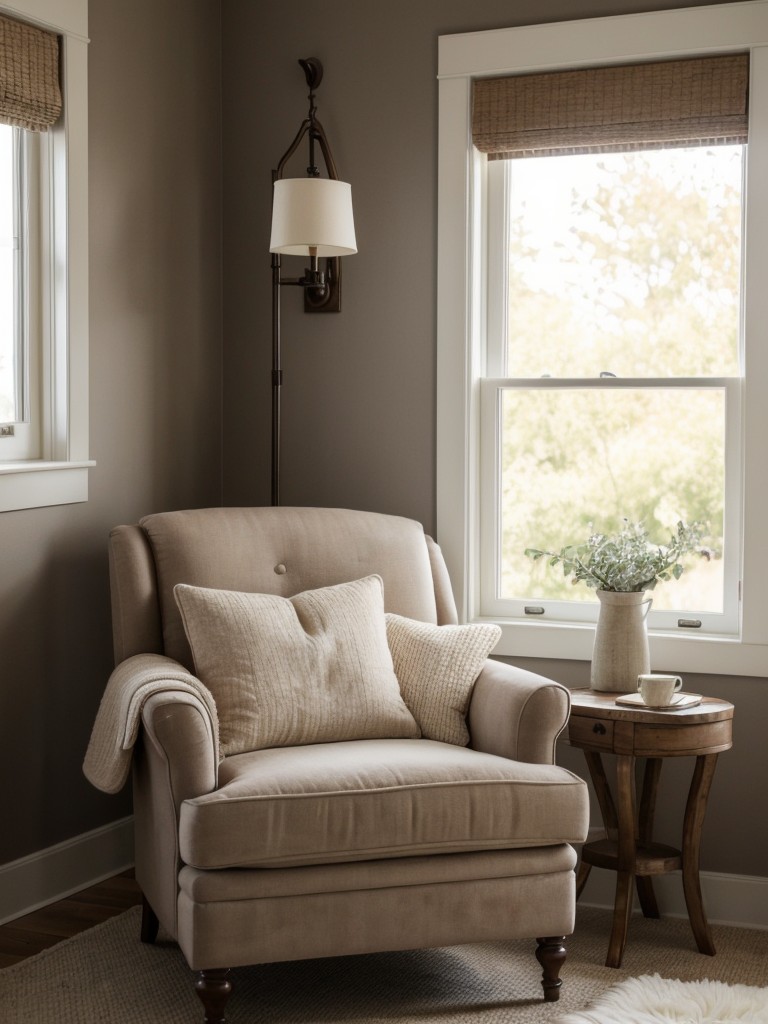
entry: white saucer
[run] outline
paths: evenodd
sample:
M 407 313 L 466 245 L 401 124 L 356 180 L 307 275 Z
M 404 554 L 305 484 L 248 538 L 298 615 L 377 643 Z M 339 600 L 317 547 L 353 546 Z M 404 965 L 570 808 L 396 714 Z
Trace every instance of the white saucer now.
M 644 702 L 639 692 L 622 695 L 614 700 L 617 705 L 643 708 L 656 711 L 673 711 L 697 706 L 702 700 L 702 696 L 698 694 L 679 692 L 673 697 L 673 701 L 667 705 L 649 705 Z

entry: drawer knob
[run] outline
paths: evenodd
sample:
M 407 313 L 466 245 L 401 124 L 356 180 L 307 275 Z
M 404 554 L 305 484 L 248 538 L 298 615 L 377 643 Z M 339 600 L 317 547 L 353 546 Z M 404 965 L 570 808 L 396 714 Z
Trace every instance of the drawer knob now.
M 598 722 L 593 725 L 593 733 L 600 735 L 604 735 L 606 732 L 606 728 L 604 724 L 600 722 Z

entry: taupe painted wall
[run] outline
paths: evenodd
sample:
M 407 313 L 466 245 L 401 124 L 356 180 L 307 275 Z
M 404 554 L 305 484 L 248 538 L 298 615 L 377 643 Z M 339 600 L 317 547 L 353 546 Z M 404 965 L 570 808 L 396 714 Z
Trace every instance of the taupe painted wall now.
M 98 0 L 90 5 L 90 230 L 91 452 L 99 465 L 92 471 L 89 503 L 0 515 L 0 803 L 6 809 L 0 835 L 0 864 L 130 814 L 129 793 L 107 798 L 85 782 L 80 767 L 94 715 L 112 663 L 106 543 L 110 527 L 160 509 L 221 503 L 220 119 L 219 5 L 206 0 Z
M 225 504 L 257 504 L 269 501 L 270 303 L 269 255 L 270 173 L 306 115 L 306 85 L 296 59 L 316 54 L 326 65 L 318 95 L 318 114 L 327 131 L 340 172 L 353 186 L 359 254 L 344 261 L 343 313 L 326 317 L 302 315 L 298 295 L 288 290 L 283 300 L 285 358 L 283 504 L 346 506 L 412 516 L 434 530 L 435 508 L 437 36 L 443 33 L 688 6 L 684 0 L 390 0 L 334 0 L 318 5 L 267 4 L 246 0 L 223 0 L 225 397 L 224 410 Z M 765 680 L 688 676 L 687 687 L 734 700 L 737 709 L 736 748 L 720 758 L 705 831 L 704 869 L 768 876 L 768 816 L 761 783 L 768 769 L 764 728 L 768 686 Z M 660 840 L 676 843 L 691 761 L 686 759 L 667 766 L 658 815 Z M 583 663 L 527 663 L 572 685 L 588 685 L 588 668 Z M 582 769 L 579 753 L 565 750 L 563 763 Z M 299 158 L 292 173 L 305 173 Z

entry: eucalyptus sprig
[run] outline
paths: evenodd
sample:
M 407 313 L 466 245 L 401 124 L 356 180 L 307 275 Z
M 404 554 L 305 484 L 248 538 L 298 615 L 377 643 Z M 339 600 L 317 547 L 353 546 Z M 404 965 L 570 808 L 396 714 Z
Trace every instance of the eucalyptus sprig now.
M 695 523 L 687 526 L 680 520 L 667 546 L 652 543 L 642 522 L 631 523 L 625 518 L 623 527 L 613 536 L 594 532 L 583 545 L 565 545 L 558 553 L 528 547 L 524 554 L 535 561 L 547 557 L 552 568 L 561 564 L 564 577 L 573 576 L 572 583 L 582 582 L 589 588 L 617 592 L 640 592 L 654 589 L 659 582 L 680 578 L 684 570 L 681 559 L 695 549 L 701 538 L 703 524 Z

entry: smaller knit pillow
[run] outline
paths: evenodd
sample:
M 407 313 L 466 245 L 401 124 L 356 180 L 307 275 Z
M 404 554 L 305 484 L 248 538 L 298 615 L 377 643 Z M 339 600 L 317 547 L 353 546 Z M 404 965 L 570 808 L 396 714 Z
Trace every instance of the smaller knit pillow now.
M 466 723 L 466 716 L 473 687 L 486 659 L 501 637 L 501 628 L 494 624 L 474 624 L 437 626 L 388 613 L 386 617 L 387 638 L 403 699 L 421 729 L 424 738 L 466 746 L 470 738 Z
M 381 577 L 374 575 L 359 580 L 304 592 L 289 598 L 266 594 L 234 592 L 177 584 L 174 593 L 193 655 L 197 675 L 214 697 L 218 713 L 222 754 L 228 755 L 265 748 L 373 738 L 418 738 L 420 730 L 402 699 L 387 642 Z

